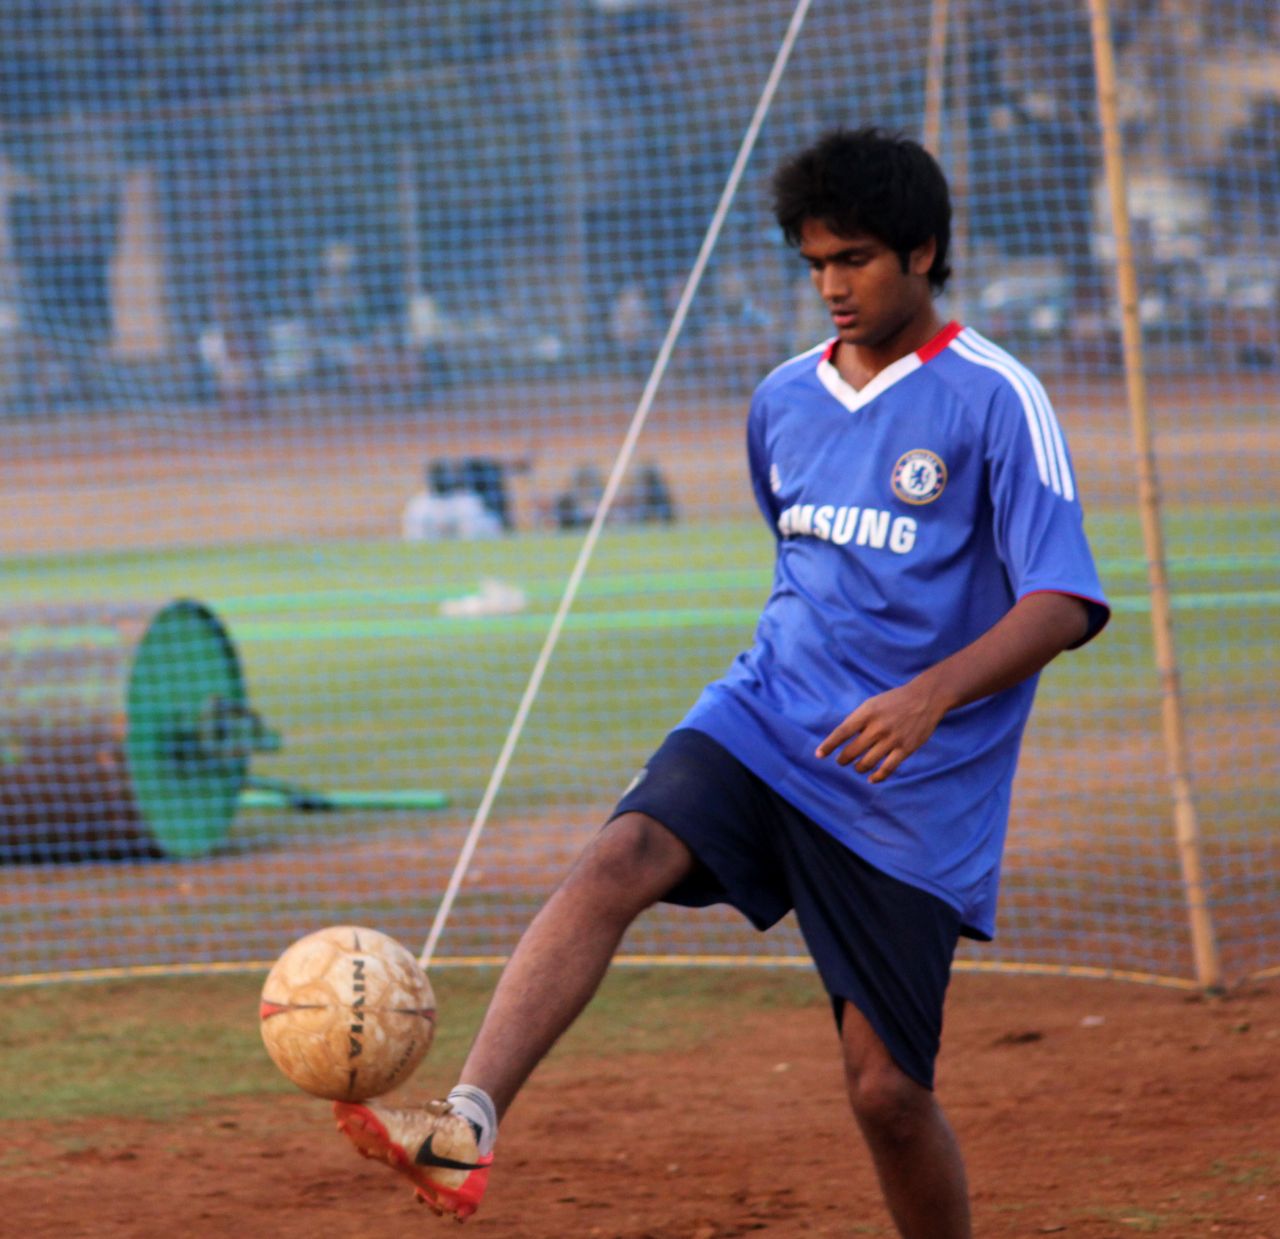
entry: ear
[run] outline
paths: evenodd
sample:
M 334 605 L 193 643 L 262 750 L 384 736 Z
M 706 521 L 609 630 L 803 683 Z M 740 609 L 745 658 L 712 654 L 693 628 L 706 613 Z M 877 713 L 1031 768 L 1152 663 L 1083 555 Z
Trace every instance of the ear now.
M 911 274 L 919 276 L 927 276 L 935 261 L 937 249 L 936 238 L 931 237 L 923 244 L 910 252 L 909 269 Z

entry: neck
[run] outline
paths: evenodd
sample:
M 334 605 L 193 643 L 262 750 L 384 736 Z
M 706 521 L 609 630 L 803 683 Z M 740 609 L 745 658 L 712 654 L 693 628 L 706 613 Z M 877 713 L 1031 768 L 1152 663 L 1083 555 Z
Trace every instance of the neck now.
M 858 389 L 888 366 L 923 347 L 943 328 L 944 324 L 931 300 L 926 309 L 911 318 L 887 336 L 872 343 L 858 343 L 838 340 L 832 359 L 841 377 Z

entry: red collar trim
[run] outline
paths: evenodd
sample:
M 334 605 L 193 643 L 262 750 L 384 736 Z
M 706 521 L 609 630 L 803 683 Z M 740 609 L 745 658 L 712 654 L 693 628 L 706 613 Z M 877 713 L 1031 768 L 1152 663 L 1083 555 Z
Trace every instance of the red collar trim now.
M 963 324 L 953 320 L 945 325 L 935 336 L 917 351 L 917 355 L 922 363 L 926 363 L 943 351 L 963 331 Z
M 963 331 L 963 325 L 957 321 L 951 320 L 940 331 L 923 346 L 915 352 L 921 363 L 926 363 L 943 351 Z M 837 336 L 826 345 L 821 361 L 832 363 L 839 341 Z

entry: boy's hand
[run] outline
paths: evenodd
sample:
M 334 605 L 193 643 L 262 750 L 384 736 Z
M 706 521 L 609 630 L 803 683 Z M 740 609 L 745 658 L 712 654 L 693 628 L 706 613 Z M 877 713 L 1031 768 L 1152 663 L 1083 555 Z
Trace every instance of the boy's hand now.
M 1084 599 L 1046 589 L 1023 596 L 991 629 L 966 646 L 899 687 L 867 699 L 821 742 L 815 753 L 821 759 L 840 748 L 837 761 L 842 766 L 854 763 L 857 771 L 870 774 L 870 783 L 881 783 L 928 740 L 947 711 L 1010 688 L 1039 671 L 1061 651 L 1085 640 L 1089 632 L 1090 613 Z
M 881 783 L 896 771 L 903 761 L 923 745 L 933 733 L 948 708 L 918 679 L 866 700 L 823 740 L 815 752 L 821 759 L 840 749 L 836 759 L 841 766 L 853 765 L 859 773 L 869 773 L 870 783 Z

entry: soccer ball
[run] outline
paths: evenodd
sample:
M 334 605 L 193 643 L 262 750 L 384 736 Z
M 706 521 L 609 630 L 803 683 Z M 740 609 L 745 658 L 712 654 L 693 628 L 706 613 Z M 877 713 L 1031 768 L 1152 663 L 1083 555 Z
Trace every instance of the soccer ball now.
M 333 1100 L 358 1101 L 384 1094 L 407 1080 L 429 1050 L 434 1036 L 436 1009 L 432 986 L 416 958 L 396 940 L 371 928 L 347 925 L 324 928 L 300 938 L 284 951 L 267 975 L 260 999 L 260 1023 L 263 1040 L 271 1059 L 292 1082 L 313 1095 Z

